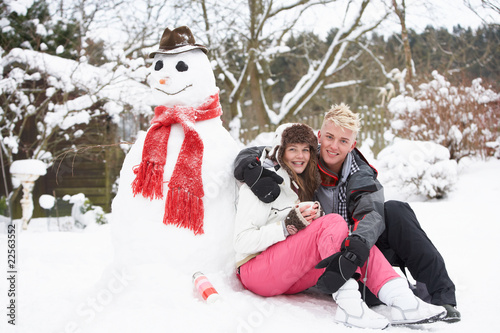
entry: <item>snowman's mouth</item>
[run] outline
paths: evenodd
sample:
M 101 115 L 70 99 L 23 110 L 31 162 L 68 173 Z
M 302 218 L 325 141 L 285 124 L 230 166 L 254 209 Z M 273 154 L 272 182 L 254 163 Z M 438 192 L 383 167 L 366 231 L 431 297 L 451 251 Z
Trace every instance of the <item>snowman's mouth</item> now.
M 169 93 L 158 88 L 155 88 L 155 89 L 168 95 L 175 95 L 180 93 L 184 91 L 188 88 L 192 87 L 192 84 L 185 86 L 184 88 L 178 91 L 173 93 Z

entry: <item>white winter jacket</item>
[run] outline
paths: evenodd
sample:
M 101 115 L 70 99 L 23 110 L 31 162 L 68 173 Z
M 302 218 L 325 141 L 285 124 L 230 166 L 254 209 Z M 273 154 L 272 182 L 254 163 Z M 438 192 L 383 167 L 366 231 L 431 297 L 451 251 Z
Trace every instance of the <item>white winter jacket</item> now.
M 277 199 L 270 203 L 264 203 L 256 196 L 245 183 L 240 187 L 236 218 L 234 245 L 236 253 L 236 264 L 237 268 L 275 243 L 285 240 L 286 236 L 284 231 L 283 222 L 290 211 L 299 201 L 298 196 L 291 187 L 291 180 L 287 172 L 281 167 L 277 172 L 284 180 L 280 187 L 281 192 Z

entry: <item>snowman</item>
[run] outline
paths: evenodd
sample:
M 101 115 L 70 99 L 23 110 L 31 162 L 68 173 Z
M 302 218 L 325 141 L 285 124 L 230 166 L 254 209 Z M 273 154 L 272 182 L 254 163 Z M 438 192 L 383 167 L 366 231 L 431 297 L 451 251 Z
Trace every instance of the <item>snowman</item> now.
M 218 90 L 205 47 L 196 43 L 189 27 L 181 27 L 173 30 L 165 29 L 158 50 L 149 54 L 153 61 L 149 81 L 157 107 L 148 132 L 140 132 L 136 141 L 125 158 L 121 171 L 119 188 L 112 205 L 111 235 L 115 251 L 114 264 L 117 270 L 126 267 L 127 273 L 136 284 L 156 284 L 161 292 L 167 294 L 175 290 L 179 298 L 193 298 L 192 275 L 198 271 L 214 276 L 219 275 L 232 276 L 234 263 L 232 241 L 237 185 L 232 173 L 232 165 L 238 150 L 237 144 L 222 125 Z

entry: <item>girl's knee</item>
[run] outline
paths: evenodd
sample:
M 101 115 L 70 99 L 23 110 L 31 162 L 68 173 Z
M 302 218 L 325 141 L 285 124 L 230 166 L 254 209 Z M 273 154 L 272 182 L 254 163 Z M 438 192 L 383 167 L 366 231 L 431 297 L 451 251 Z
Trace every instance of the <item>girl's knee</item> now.
M 322 227 L 320 228 L 334 228 L 337 232 L 341 233 L 343 232 L 348 233 L 348 226 L 346 222 L 343 218 L 343 217 L 338 214 L 335 214 L 331 213 L 333 214 L 328 214 L 321 217 L 314 221 L 317 223 Z

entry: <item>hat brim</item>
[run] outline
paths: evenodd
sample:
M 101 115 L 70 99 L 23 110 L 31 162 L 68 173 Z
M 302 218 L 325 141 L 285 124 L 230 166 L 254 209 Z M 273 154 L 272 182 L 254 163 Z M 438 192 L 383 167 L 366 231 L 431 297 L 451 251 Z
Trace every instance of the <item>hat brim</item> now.
M 205 46 L 197 44 L 193 44 L 195 45 L 186 45 L 169 49 L 160 49 L 149 54 L 149 58 L 153 58 L 157 54 L 177 54 L 187 52 L 196 49 L 200 49 L 206 54 L 208 53 L 208 49 Z

